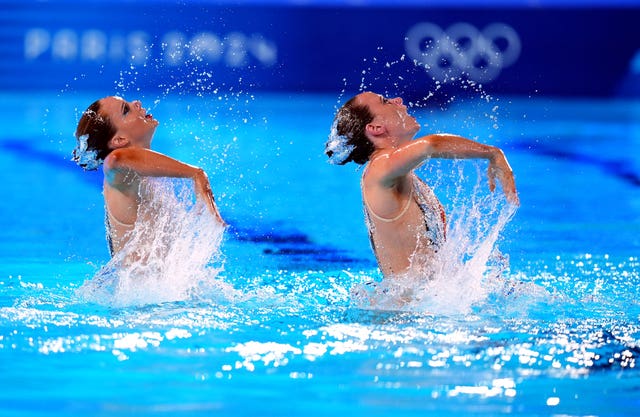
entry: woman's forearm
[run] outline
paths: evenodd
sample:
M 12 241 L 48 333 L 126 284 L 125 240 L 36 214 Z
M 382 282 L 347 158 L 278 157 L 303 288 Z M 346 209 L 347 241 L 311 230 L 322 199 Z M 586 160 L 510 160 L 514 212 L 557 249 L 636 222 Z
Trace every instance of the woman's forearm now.
M 475 158 L 492 160 L 501 155 L 502 153 L 500 149 L 490 145 L 486 145 L 470 139 L 455 135 L 447 134 L 433 134 L 419 139 L 415 142 L 424 142 L 423 158 L 427 158 L 462 159 L 475 159 Z

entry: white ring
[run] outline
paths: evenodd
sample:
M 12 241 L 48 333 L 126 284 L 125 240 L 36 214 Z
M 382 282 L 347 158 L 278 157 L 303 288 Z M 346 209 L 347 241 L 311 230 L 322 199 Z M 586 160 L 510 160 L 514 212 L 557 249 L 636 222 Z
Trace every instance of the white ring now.
M 503 66 L 507 67 L 512 65 L 516 62 L 520 55 L 521 49 L 521 41 L 516 31 L 511 26 L 501 23 L 494 23 L 487 26 L 482 32 L 485 38 L 487 38 L 496 49 L 500 51 L 502 56 Z M 503 50 L 501 50 L 495 41 L 501 38 L 507 42 L 507 47 Z
M 502 66 L 502 61 L 497 50 L 491 45 L 473 25 L 466 23 L 460 22 L 449 27 L 446 32 L 458 52 L 458 55 L 461 57 L 457 63 L 461 72 L 468 74 L 470 78 L 478 82 L 489 82 L 496 78 L 500 73 Z M 487 64 L 483 66 L 478 66 L 479 59 Z
M 452 24 L 445 33 L 439 26 L 429 22 L 423 22 L 415 25 L 409 29 L 405 38 L 405 51 L 416 63 L 424 66 L 426 71 L 436 80 L 444 81 L 448 78 L 464 73 L 472 80 L 479 82 L 489 82 L 498 77 L 502 69 L 515 63 L 520 55 L 521 45 L 519 37 L 516 31 L 508 25 L 501 23 L 494 23 L 489 25 L 481 32 L 471 24 L 464 22 Z M 500 42 L 506 42 L 506 46 L 500 47 Z
M 437 44 L 444 36 L 442 29 L 438 26 L 434 24 L 425 22 L 414 25 L 408 32 L 405 38 L 405 49 L 408 55 L 414 60 L 426 66 L 430 66 L 433 64 L 431 54 L 433 51 L 438 49 Z M 423 49 L 423 44 L 426 39 L 433 39 L 430 45 Z

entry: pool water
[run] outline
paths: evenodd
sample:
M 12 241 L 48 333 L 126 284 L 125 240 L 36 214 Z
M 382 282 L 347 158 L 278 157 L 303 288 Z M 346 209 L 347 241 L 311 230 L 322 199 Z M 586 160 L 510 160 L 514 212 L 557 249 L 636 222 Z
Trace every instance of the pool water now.
M 354 298 L 353 289 L 381 281 L 364 227 L 359 190 L 360 169 L 328 165 L 322 150 L 339 97 L 319 94 L 279 94 L 126 96 L 141 99 L 161 122 L 154 143 L 155 149 L 207 169 L 221 212 L 231 224 L 214 256 L 223 269 L 210 268 L 210 281 L 185 295 L 163 290 L 172 279 L 189 279 L 190 259 L 169 278 L 146 277 L 151 296 L 120 299 L 86 299 L 80 290 L 109 260 L 104 234 L 101 174 L 84 173 L 69 160 L 77 114 L 101 94 L 67 92 L 56 94 L 1 94 L 0 164 L 2 168 L 0 302 L 0 415 L 329 415 L 514 415 L 603 416 L 636 415 L 640 412 L 640 379 L 635 360 L 640 354 L 640 219 L 640 103 L 634 101 L 557 99 L 542 97 L 494 97 L 488 100 L 461 100 L 412 110 L 428 131 L 451 131 L 503 147 L 515 172 L 522 205 L 514 214 L 498 196 L 488 195 L 482 162 L 428 162 L 419 173 L 431 181 L 457 227 L 458 251 L 466 273 L 451 276 L 420 303 L 376 309 Z M 500 275 L 490 279 L 485 273 L 493 258 L 478 254 L 498 249 L 503 256 Z

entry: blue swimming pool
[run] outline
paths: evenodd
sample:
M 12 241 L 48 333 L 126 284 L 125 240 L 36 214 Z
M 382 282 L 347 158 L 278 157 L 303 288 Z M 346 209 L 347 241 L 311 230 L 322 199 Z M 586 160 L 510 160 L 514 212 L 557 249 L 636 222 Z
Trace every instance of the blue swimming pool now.
M 462 100 L 414 109 L 430 131 L 451 131 L 503 147 L 515 171 L 522 205 L 499 233 L 495 244 L 509 260 L 498 284 L 482 292 L 482 267 L 452 278 L 453 287 L 443 284 L 427 302 L 397 309 L 371 309 L 353 299 L 351 289 L 379 279 L 363 224 L 358 182 L 361 170 L 327 165 L 322 150 L 339 96 L 330 94 L 261 94 L 143 95 L 127 92 L 127 98 L 141 98 L 161 122 L 154 148 L 207 169 L 221 210 L 231 225 L 220 248 L 221 273 L 210 272 L 215 285 L 204 285 L 188 297 L 161 290 L 167 281 L 156 280 L 155 299 L 118 303 L 83 298 L 78 289 L 109 260 L 104 234 L 100 176 L 82 172 L 69 160 L 77 114 L 96 98 L 113 92 L 82 93 L 68 91 L 50 94 L 0 94 L 3 130 L 0 134 L 0 165 L 2 172 L 0 298 L 0 415 L 57 415 L 453 415 L 636 416 L 640 411 L 640 378 L 635 361 L 640 354 L 640 157 L 640 102 L 629 100 L 588 100 L 509 96 Z M 486 234 L 504 214 L 504 204 L 487 196 L 486 184 L 476 181 L 482 164 L 430 163 L 421 168 L 422 175 L 433 180 L 462 236 L 474 241 L 465 262 L 494 243 Z M 468 221 L 471 211 L 495 204 L 477 224 Z M 187 277 L 190 265 L 186 262 L 171 280 Z

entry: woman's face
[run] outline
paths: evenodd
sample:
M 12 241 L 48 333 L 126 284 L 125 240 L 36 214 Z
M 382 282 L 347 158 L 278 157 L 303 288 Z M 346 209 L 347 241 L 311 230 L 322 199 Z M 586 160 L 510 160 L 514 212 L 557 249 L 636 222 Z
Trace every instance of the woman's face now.
M 407 107 L 403 105 L 402 99 L 398 97 L 397 98 L 389 99 L 377 94 L 370 92 L 363 92 L 358 97 L 358 102 L 367 106 L 375 117 L 371 124 L 383 126 L 389 136 L 399 139 L 411 139 L 417 132 L 420 128 L 420 126 L 414 117 L 408 114 Z
M 136 101 L 128 102 L 119 97 L 113 96 L 101 99 L 101 113 L 109 118 L 116 131 L 115 137 L 125 137 L 133 146 L 149 147 L 155 130 L 159 123 L 151 114 L 147 114 L 140 101 Z

